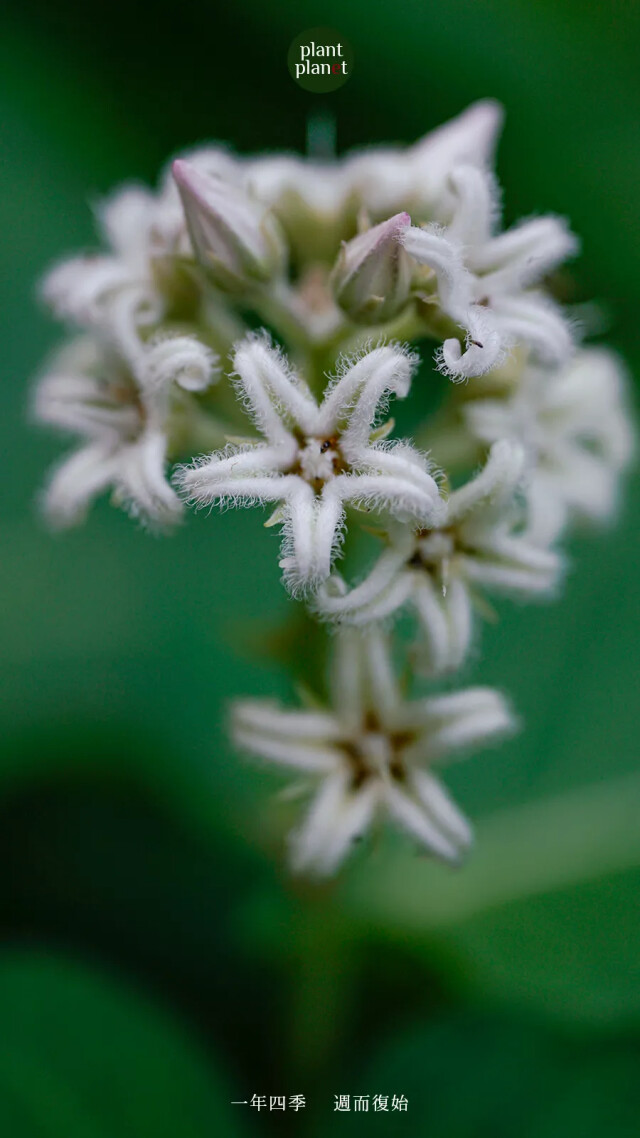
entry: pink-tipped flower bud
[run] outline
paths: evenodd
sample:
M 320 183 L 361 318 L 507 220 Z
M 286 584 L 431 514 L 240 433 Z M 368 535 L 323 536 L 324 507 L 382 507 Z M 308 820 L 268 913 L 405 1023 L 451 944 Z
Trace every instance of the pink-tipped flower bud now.
M 364 324 L 378 324 L 393 318 L 404 306 L 409 298 L 412 276 L 412 263 L 402 244 L 402 235 L 411 222 L 408 213 L 398 213 L 389 219 L 344 243 L 332 274 L 332 283 L 335 299 L 340 306 L 354 321 Z
M 284 265 L 285 246 L 277 221 L 270 212 L 249 197 L 243 189 L 202 171 L 193 164 L 183 160 L 176 160 L 171 169 L 181 197 L 187 225 L 196 258 L 214 283 L 226 291 L 244 291 L 253 283 L 265 283 Z

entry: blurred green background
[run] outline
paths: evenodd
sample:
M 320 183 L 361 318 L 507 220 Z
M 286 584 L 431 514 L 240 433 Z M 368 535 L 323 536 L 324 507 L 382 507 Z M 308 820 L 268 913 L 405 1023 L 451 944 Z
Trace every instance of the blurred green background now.
M 569 285 L 572 300 L 603 300 L 612 325 L 607 334 L 639 375 L 640 5 L 629 0 L 586 6 L 578 0 L 421 0 L 213 5 L 200 0 L 95 6 L 64 0 L 55 4 L 7 1 L 0 17 L 2 455 L 0 859 L 0 1133 L 10 1138 L 200 1138 L 210 1135 L 325 1134 L 336 1094 L 405 1094 L 409 1112 L 340 1116 L 349 1133 L 428 1134 L 434 1138 L 543 1138 L 636 1135 L 640 1096 L 640 771 L 638 767 L 638 480 L 631 477 L 617 529 L 573 540 L 566 594 L 556 606 L 501 607 L 464 679 L 506 687 L 527 725 L 520 737 L 451 771 L 449 783 L 478 826 L 478 848 L 469 868 L 457 875 L 416 857 L 404 842 L 385 844 L 349 866 L 339 881 L 319 888 L 291 881 L 281 867 L 287 810 L 273 795 L 280 783 L 235 757 L 225 740 L 224 709 L 233 694 L 287 693 L 293 682 L 263 648 L 289 607 L 278 581 L 274 541 L 252 512 L 193 518 L 174 539 L 153 539 L 102 503 L 80 531 L 55 539 L 41 527 L 33 501 L 60 442 L 28 424 L 29 382 L 60 333 L 33 302 L 34 282 L 51 259 L 94 240 L 88 202 L 125 178 L 153 179 L 171 151 L 207 139 L 225 139 L 239 149 L 303 148 L 309 113 L 335 114 L 339 148 L 382 140 L 411 141 L 479 97 L 494 95 L 507 107 L 507 128 L 498 158 L 508 220 L 544 209 L 569 215 L 585 246 Z M 323 103 L 295 86 L 287 73 L 286 50 L 295 33 L 322 23 L 342 29 L 357 53 L 354 77 Z M 277 1113 L 229 1104 L 254 1095 L 306 1094 L 306 1111 Z

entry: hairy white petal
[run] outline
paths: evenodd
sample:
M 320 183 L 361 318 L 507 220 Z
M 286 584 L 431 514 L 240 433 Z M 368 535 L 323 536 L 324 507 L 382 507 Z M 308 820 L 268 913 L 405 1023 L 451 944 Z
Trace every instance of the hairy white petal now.
M 319 434 L 332 434 L 340 425 L 342 447 L 347 457 L 366 444 L 381 402 L 391 394 L 403 399 L 408 393 L 416 361 L 415 356 L 398 347 L 384 346 L 376 348 L 362 356 L 351 364 L 347 361 L 345 367 L 328 388 L 318 418 L 317 429 Z
M 417 794 L 425 809 L 439 826 L 459 847 L 466 848 L 471 844 L 473 836 L 472 830 L 467 820 L 458 809 L 440 781 L 435 776 L 419 769 L 412 771 L 411 780 Z
M 514 538 L 503 535 L 495 535 L 486 558 L 460 556 L 459 560 L 462 572 L 468 581 L 491 587 L 507 593 L 515 593 L 525 596 L 552 592 L 557 586 L 563 566 L 561 557 L 555 551 L 532 544 L 525 535 Z
M 503 110 L 498 102 L 486 98 L 475 103 L 454 119 L 428 134 L 408 152 L 416 174 L 422 179 L 425 194 L 434 197 L 442 193 L 452 170 L 461 165 L 470 164 L 480 167 L 488 165 L 491 161 L 503 119 Z
M 575 514 L 583 518 L 596 521 L 603 521 L 614 514 L 616 505 L 618 489 L 618 471 L 602 458 L 576 446 L 567 443 L 565 454 L 565 466 L 562 473 L 563 491 L 568 505 Z
M 361 651 L 363 655 L 362 665 L 365 675 L 371 705 L 376 711 L 383 723 L 391 727 L 398 722 L 401 708 L 401 699 L 386 638 L 378 626 L 373 625 L 361 634 Z
M 266 701 L 239 700 L 233 705 L 233 719 L 234 727 L 285 739 L 312 740 L 329 740 L 334 741 L 342 737 L 343 729 L 335 716 L 327 712 L 290 709 L 283 709 L 277 704 Z
M 528 512 L 526 534 L 528 540 L 543 547 L 550 545 L 557 540 L 567 525 L 570 515 L 569 503 L 564 492 L 564 481 L 556 475 L 552 476 L 543 471 L 536 471 L 530 482 L 527 498 Z
M 365 509 L 378 510 L 387 510 L 395 517 L 402 521 L 412 519 L 427 525 L 437 524 L 443 518 L 444 504 L 440 498 L 426 492 L 423 486 L 413 478 L 411 470 L 403 479 L 397 472 L 388 475 L 382 472 L 357 475 L 340 475 L 333 485 L 339 484 L 338 488 L 343 501 Z
M 459 668 L 465 661 L 471 644 L 473 628 L 473 613 L 470 595 L 465 581 L 459 576 L 453 576 L 447 587 L 444 599 L 444 607 L 448 622 L 450 643 L 449 654 L 450 666 L 452 670 Z
M 183 509 L 182 503 L 165 478 L 166 452 L 166 439 L 163 432 L 151 429 L 144 432 L 137 442 L 121 450 L 114 479 L 116 494 L 120 496 L 136 517 L 163 525 L 172 523 L 180 519 Z
M 578 242 L 563 219 L 546 216 L 522 222 L 516 226 L 494 237 L 485 245 L 473 250 L 470 257 L 471 267 L 475 273 L 483 274 L 482 283 L 488 293 L 526 287 L 537 282 L 548 272 L 578 251 Z
M 231 445 L 226 452 L 221 452 L 191 466 L 178 468 L 175 475 L 176 484 L 188 500 L 200 505 L 227 500 L 232 504 L 248 502 L 268 502 L 285 500 L 289 491 L 297 487 L 298 479 L 281 473 L 280 467 L 287 464 L 287 451 L 264 443 L 242 448 Z
M 449 670 L 451 657 L 450 628 L 442 597 L 438 590 L 427 573 L 422 573 L 415 583 L 413 595 L 413 599 L 421 633 L 421 671 L 427 670 L 433 674 L 440 674 Z
M 493 301 L 493 308 L 506 334 L 529 345 L 539 358 L 546 363 L 561 363 L 567 360 L 573 351 L 574 341 L 571 328 L 556 304 L 546 295 L 532 290 L 518 295 L 503 295 Z
M 220 374 L 219 359 L 215 353 L 195 337 L 189 336 L 170 336 L 159 340 L 150 347 L 147 357 L 147 378 L 152 388 L 165 388 L 173 381 L 185 390 L 197 392 L 205 390 Z
M 289 369 L 280 355 L 263 336 L 249 336 L 238 345 L 234 357 L 234 366 L 247 401 L 247 407 L 258 427 L 272 443 L 277 444 L 289 437 L 289 431 L 282 420 L 288 418 L 307 434 L 314 434 L 318 417 L 317 405 L 304 385 Z
M 404 235 L 405 249 L 421 263 L 432 265 L 438 278 L 438 295 L 442 308 L 467 331 L 464 353 L 458 340 L 446 340 L 440 354 L 440 368 L 457 380 L 482 374 L 501 363 L 506 351 L 514 341 L 523 340 L 545 361 L 567 359 L 573 345 L 570 329 L 551 300 L 542 293 L 522 293 L 563 260 L 577 252 L 577 241 L 561 218 L 543 217 L 526 221 L 504 233 L 492 235 L 498 211 L 496 185 L 490 173 L 476 166 L 458 165 L 448 175 L 453 195 L 452 215 L 445 230 L 410 228 Z
M 106 241 L 116 254 L 126 260 L 130 260 L 137 253 L 142 255 L 146 247 L 149 219 L 153 214 L 156 201 L 155 196 L 143 187 L 134 185 L 122 188 L 100 201 L 95 210 L 98 222 Z
M 502 694 L 492 688 L 477 686 L 446 694 L 429 696 L 413 701 L 410 705 L 413 723 L 417 726 L 439 729 L 443 725 L 453 723 L 458 719 L 489 709 L 503 711 L 508 707 Z
M 372 596 L 368 603 L 359 603 L 351 608 L 347 604 L 343 612 L 332 614 L 335 618 L 358 627 L 365 627 L 370 624 L 383 621 L 387 618 L 394 615 L 405 606 L 412 594 L 413 588 L 412 576 L 408 573 L 398 573 L 392 580 L 386 590 Z M 349 601 L 349 593 L 344 600 Z M 362 588 L 368 583 L 363 581 Z
M 633 417 L 628 402 L 628 378 L 621 362 L 614 353 L 599 347 L 592 347 L 578 353 L 560 375 L 545 387 L 545 402 L 549 412 L 555 415 L 567 434 L 576 436 L 591 443 L 604 458 L 618 469 L 623 469 L 632 457 L 634 449 Z M 565 417 L 563 422 L 561 415 L 564 410 Z
M 490 238 L 499 210 L 498 188 L 493 175 L 487 170 L 480 167 L 467 165 L 458 165 L 450 173 L 449 180 L 455 195 L 455 207 L 453 217 L 447 227 L 447 233 L 452 239 L 461 243 L 465 249 L 467 258 L 475 258 L 477 248 L 482 246 Z
M 362 643 L 359 633 L 353 630 L 341 630 L 335 640 L 335 649 L 330 676 L 330 691 L 332 704 L 341 720 L 348 725 L 350 731 L 355 733 L 360 729 L 365 710 L 365 677 L 363 668 Z
M 556 587 L 557 569 L 556 565 L 543 572 L 523 568 L 515 564 L 484 563 L 470 559 L 464 565 L 465 574 L 470 583 L 476 583 L 503 593 L 527 597 L 552 593 Z
M 456 381 L 485 374 L 503 362 L 509 342 L 499 326 L 495 313 L 479 305 L 471 305 L 460 319 L 461 326 L 467 329 L 464 352 L 459 340 L 451 338 L 445 341 L 436 357 L 440 369 Z
M 438 284 L 438 296 L 443 310 L 455 319 L 464 322 L 472 299 L 472 277 L 465 266 L 461 247 L 455 242 L 451 240 L 436 226 L 421 228 L 411 226 L 402 233 L 402 241 L 407 252 L 420 264 L 426 265 L 434 270 Z
M 298 478 L 294 487 L 288 496 L 288 511 L 284 529 L 283 557 L 280 563 L 289 587 L 295 592 L 316 586 L 330 575 L 331 564 L 343 519 L 344 513 L 340 496 L 334 492 L 335 482 L 326 485 L 320 498 L 316 498 L 310 486 Z
M 54 470 L 42 499 L 43 510 L 49 522 L 56 527 L 65 528 L 75 525 L 84 519 L 91 500 L 109 486 L 113 478 L 116 467 L 112 448 L 101 442 L 95 442 L 79 450 L 66 459 Z
M 505 699 L 497 692 L 491 689 L 476 688 L 457 693 L 451 696 L 434 697 L 427 715 L 431 714 L 432 720 L 441 719 L 442 726 L 430 730 L 428 738 L 428 753 L 433 758 L 446 756 L 457 751 L 498 739 L 513 729 L 514 721 Z
M 360 623 L 360 613 L 365 622 L 374 618 L 366 614 L 371 607 L 375 605 L 375 618 L 379 619 L 392 613 L 405 602 L 412 587 L 410 574 L 399 573 L 405 564 L 413 542 L 411 532 L 407 531 L 408 540 L 403 547 L 391 547 L 383 552 L 366 578 L 357 586 L 349 590 L 340 578 L 332 578 L 320 588 L 314 600 L 314 605 L 322 616 L 341 620 L 346 619 L 351 623 Z M 400 585 L 400 593 L 397 592 L 396 585 Z
M 332 775 L 326 779 L 313 802 L 308 814 L 299 830 L 291 837 L 290 844 L 291 865 L 295 872 L 308 871 L 321 876 L 331 875 L 349 851 L 352 842 L 366 830 L 372 819 L 379 797 L 379 789 L 374 781 L 367 782 L 360 790 L 352 791 L 349 787 L 349 779 L 343 775 Z
M 454 840 L 425 809 L 400 789 L 392 785 L 387 785 L 384 792 L 385 802 L 391 814 L 402 827 L 428 850 L 449 863 L 458 864 L 460 859 L 459 845 Z
M 389 444 L 379 443 L 361 448 L 353 458 L 354 465 L 363 473 L 388 476 L 396 479 L 403 483 L 409 481 L 416 491 L 422 493 L 430 506 L 430 516 L 434 521 L 436 517 L 444 518 L 445 504 L 440 495 L 439 487 L 430 471 L 428 461 L 409 444 L 400 442 Z
M 129 282 L 129 272 L 116 258 L 105 255 L 87 255 L 66 260 L 55 266 L 46 276 L 41 285 L 41 294 L 44 301 L 58 317 L 64 320 L 72 320 L 81 325 L 90 325 L 96 322 L 100 315 L 100 307 L 106 296 Z
M 423 638 L 419 644 L 419 665 L 422 672 L 432 675 L 439 675 L 459 668 L 465 660 L 470 645 L 472 632 L 472 612 L 468 591 L 463 581 L 456 576 L 450 581 L 445 596 L 425 572 L 415 582 L 413 598 Z
M 476 285 L 465 263 L 461 246 L 434 227 L 419 229 L 410 226 L 403 234 L 403 242 L 406 250 L 419 263 L 428 265 L 435 271 L 438 283 L 438 297 L 443 310 L 466 331 L 466 344 L 464 352 L 458 340 L 446 339 L 440 353 L 440 366 L 445 372 L 458 379 L 484 374 L 503 360 L 505 348 L 504 338 L 492 312 L 481 305 L 474 304 Z
M 525 464 L 525 452 L 523 447 L 515 441 L 506 439 L 497 441 L 491 448 L 489 456 L 483 468 L 472 480 L 450 495 L 448 506 L 448 520 L 450 524 L 461 520 L 472 512 L 477 516 L 483 506 L 499 505 L 511 498 L 522 477 Z
M 255 730 L 247 730 L 238 725 L 234 730 L 233 737 L 237 747 L 254 755 L 271 761 L 292 770 L 313 773 L 326 774 L 337 769 L 339 762 L 339 754 L 328 746 L 316 742 L 285 740 L 265 735 Z
M 91 375 L 55 374 L 43 376 L 36 389 L 33 407 L 35 415 L 41 422 L 67 430 L 102 439 L 107 443 L 110 435 L 115 441 L 120 437 L 133 436 L 139 427 L 139 413 L 134 406 L 113 400 L 106 385 Z

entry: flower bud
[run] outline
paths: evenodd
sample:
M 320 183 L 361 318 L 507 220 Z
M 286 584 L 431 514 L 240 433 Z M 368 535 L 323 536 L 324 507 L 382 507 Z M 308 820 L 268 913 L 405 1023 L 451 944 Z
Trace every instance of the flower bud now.
M 187 225 L 196 258 L 214 283 L 226 291 L 241 292 L 253 282 L 264 282 L 270 279 L 284 261 L 284 244 L 276 219 L 240 188 L 199 170 L 196 166 L 183 160 L 173 162 L 172 172 L 182 199 Z
M 335 299 L 342 309 L 356 322 L 366 324 L 381 323 L 394 317 L 406 303 L 409 297 L 412 275 L 412 264 L 400 240 L 404 231 L 411 223 L 408 213 L 398 213 L 384 222 L 344 243 L 332 274 L 332 283 Z

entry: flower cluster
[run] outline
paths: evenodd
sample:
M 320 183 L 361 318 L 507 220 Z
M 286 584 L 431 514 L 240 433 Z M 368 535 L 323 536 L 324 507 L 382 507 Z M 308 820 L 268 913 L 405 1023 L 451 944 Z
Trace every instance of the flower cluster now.
M 270 506 L 267 524 L 280 526 L 282 580 L 333 639 L 329 691 L 322 705 L 297 710 L 245 699 L 234 708 L 231 728 L 238 747 L 302 774 L 305 786 L 315 790 L 306 818 L 291 840 L 291 861 L 297 870 L 331 874 L 371 823 L 385 812 L 434 855 L 455 863 L 471 841 L 471 830 L 430 768 L 449 754 L 495 740 L 514 727 L 504 696 L 482 686 L 439 694 L 404 695 L 394 669 L 403 646 L 396 619 L 404 611 L 415 631 L 404 666 L 418 682 L 457 673 L 469 659 L 478 621 L 494 592 L 530 598 L 557 594 L 564 568 L 558 544 L 573 521 L 604 521 L 615 513 L 621 476 L 633 447 L 624 370 L 610 351 L 578 344 L 578 328 L 552 295 L 549 274 L 578 249 L 565 220 L 539 216 L 503 230 L 492 160 L 502 112 L 486 100 L 408 149 L 371 149 L 329 163 L 283 155 L 244 159 L 219 146 L 195 150 L 174 160 L 155 193 L 134 185 L 120 190 L 97 211 L 104 250 L 63 261 L 42 282 L 43 301 L 71 328 L 71 339 L 50 363 L 34 392 L 36 417 L 81 438 L 78 448 L 55 469 L 42 498 L 46 515 L 54 525 L 75 525 L 104 490 L 149 526 L 168 529 L 182 518 L 185 505 Z M 394 437 L 389 401 L 409 398 L 413 384 L 441 382 L 455 381 L 443 410 L 405 439 Z M 379 539 L 369 567 L 357 578 L 336 566 L 350 544 L 373 530 Z M 425 339 L 435 343 L 432 379 L 416 378 L 419 360 L 411 345 Z

